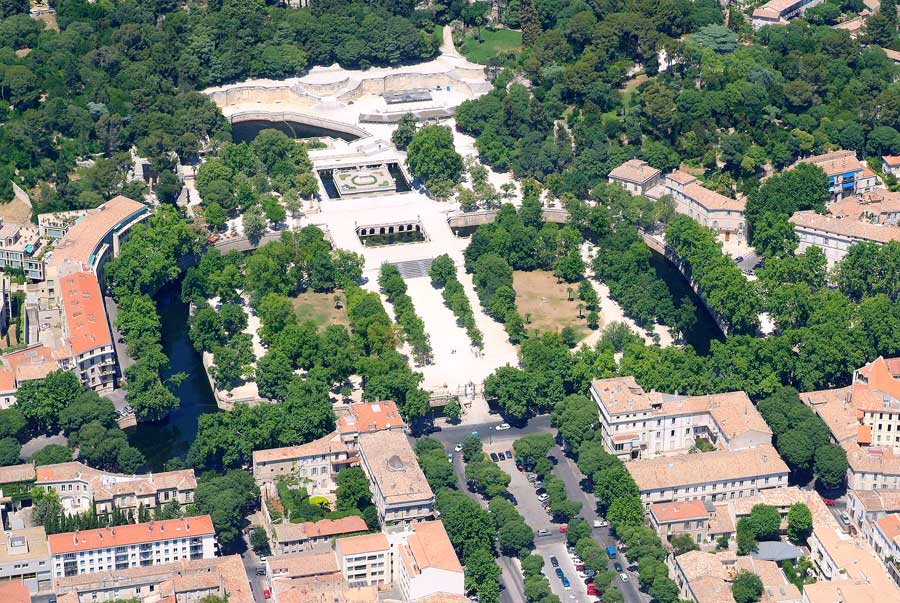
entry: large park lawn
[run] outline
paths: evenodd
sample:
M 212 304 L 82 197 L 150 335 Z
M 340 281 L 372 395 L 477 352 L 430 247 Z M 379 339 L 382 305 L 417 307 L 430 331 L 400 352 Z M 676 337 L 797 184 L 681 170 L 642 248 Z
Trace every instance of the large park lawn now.
M 467 59 L 475 63 L 486 64 L 493 58 L 502 53 L 520 50 L 522 43 L 521 32 L 507 29 L 490 30 L 482 28 L 480 34 L 480 40 L 467 36 L 459 50 Z
M 318 293 L 310 292 L 301 294 L 293 299 L 297 318 L 300 323 L 311 321 L 317 325 L 320 330 L 332 324 L 350 325 L 346 311 L 346 302 L 343 292 L 335 289 L 334 293 Z M 336 308 L 335 300 L 336 296 L 340 298 L 340 308 Z
M 574 327 L 582 339 L 590 331 L 586 325 L 586 310 L 582 312 L 583 318 L 578 319 L 578 310 L 577 285 L 569 284 L 564 282 L 558 283 L 556 278 L 552 273 L 544 271 L 533 271 L 529 272 L 515 271 L 513 277 L 513 285 L 516 292 L 516 305 L 521 316 L 527 320 L 530 314 L 530 321 L 525 328 L 556 332 L 567 326 Z M 573 288 L 573 301 L 568 300 L 568 288 Z

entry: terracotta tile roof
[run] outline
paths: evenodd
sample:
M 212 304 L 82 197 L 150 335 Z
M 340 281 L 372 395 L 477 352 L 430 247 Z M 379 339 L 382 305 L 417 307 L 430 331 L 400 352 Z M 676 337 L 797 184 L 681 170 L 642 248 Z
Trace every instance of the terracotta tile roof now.
M 76 222 L 56 245 L 48 261 L 49 266 L 57 267 L 71 261 L 82 270 L 90 270 L 92 257 L 102 240 L 119 224 L 136 213 L 147 207 L 143 204 L 122 196 L 117 196 L 91 211 L 87 215 Z
M 58 369 L 59 365 L 51 349 L 44 345 L 34 345 L 2 356 L 3 367 L 0 371 L 0 374 L 4 374 L 4 387 L 0 391 L 10 391 L 25 381 L 44 378 L 51 372 Z M 15 383 L 13 388 L 6 389 L 10 376 L 14 379 Z
M 882 159 L 884 163 L 890 166 L 900 166 L 900 156 L 884 155 Z M 894 60 L 900 61 L 900 52 L 895 51 L 887 49 L 883 49 L 888 56 Z
M 608 173 L 611 178 L 642 184 L 660 175 L 660 170 L 652 167 L 644 161 L 637 159 L 631 159 L 618 166 Z
M 305 576 L 314 576 L 330 574 L 339 572 L 339 567 L 333 551 L 323 552 L 313 551 L 271 556 L 267 558 L 267 563 L 273 576 L 281 576 L 287 578 L 301 578 Z
M 656 520 L 660 524 L 681 522 L 694 520 L 709 519 L 710 513 L 703 501 L 699 500 L 691 501 L 655 503 L 650 505 L 649 512 Z
M 683 185 L 687 185 L 697 181 L 696 177 L 686 172 L 680 170 L 676 170 L 666 175 L 666 178 L 676 183 Z
M 889 363 L 884 357 L 880 357 L 858 370 L 858 374 L 865 378 L 865 384 L 868 388 L 885 393 L 896 399 L 900 399 L 900 376 L 894 368 L 895 362 Z M 898 359 L 891 359 L 895 361 Z
M 30 463 L 25 464 L 0 467 L 0 484 L 14 483 L 34 480 L 36 476 L 35 467 Z
M 876 521 L 877 527 L 888 541 L 895 542 L 900 536 L 900 514 L 894 513 L 881 518 Z
M 704 453 L 700 456 L 689 454 L 671 457 L 660 457 L 626 462 L 625 465 L 637 484 L 641 492 L 689 485 L 739 480 L 764 476 L 785 475 L 790 471 L 775 449 L 769 445 L 762 445 L 754 448 L 735 451 L 724 450 Z
M 29 589 L 25 585 L 23 580 L 11 580 L 9 581 L 0 581 L 0 600 L 4 603 L 31 603 L 31 597 Z
M 156 473 L 129 475 L 109 473 L 95 469 L 76 461 L 43 466 L 36 468 L 36 480 L 39 485 L 62 482 L 78 481 L 89 484 L 97 501 L 108 500 L 117 494 L 128 494 L 143 495 L 155 493 L 161 490 L 174 489 L 180 491 L 188 491 L 196 489 L 196 478 L 192 469 Z
M 317 440 L 301 445 L 253 451 L 253 464 L 280 461 L 287 461 L 291 459 L 325 455 L 326 454 L 349 453 L 348 447 L 338 439 L 336 431 Z
M 867 582 L 883 591 L 884 601 L 895 601 L 900 600 L 900 591 L 876 557 L 874 551 L 863 539 L 850 537 L 837 528 L 818 526 L 814 525 L 813 535 L 819 542 L 836 567 L 846 578 L 841 578 L 842 583 L 845 579 Z
M 745 208 L 745 201 L 741 200 L 732 199 L 704 187 L 697 183 L 692 183 L 684 186 L 683 193 L 702 206 L 708 211 L 727 211 L 744 212 Z
M 459 573 L 464 572 L 444 527 L 442 521 L 436 520 L 416 523 L 412 527 L 414 533 L 406 539 L 406 547 L 401 547 L 401 555 L 405 555 L 413 563 L 417 574 L 426 569 L 433 568 Z
M 793 603 L 801 600 L 801 594 L 798 588 L 788 581 L 775 562 L 761 559 L 755 559 L 749 556 L 737 557 L 735 568 L 737 571 L 744 570 L 755 574 L 760 578 L 763 585 L 763 592 L 759 603 L 776 603 L 789 602 Z
M 854 442 L 846 442 L 841 445 L 847 453 L 848 466 L 855 473 L 878 473 L 888 475 L 900 475 L 900 457 L 894 455 L 890 448 L 873 447 L 863 447 Z
M 809 603 L 885 603 L 884 595 L 876 586 L 862 582 L 846 580 L 836 580 L 834 581 L 819 581 L 815 583 L 804 585 L 804 600 Z
M 796 226 L 829 234 L 846 237 L 859 241 L 865 241 L 879 243 L 885 243 L 893 241 L 900 241 L 900 227 L 888 225 L 875 224 L 850 218 L 842 218 L 819 214 L 812 210 L 796 212 L 792 215 L 789 221 Z
M 194 517 L 179 519 L 156 521 L 74 532 L 49 535 L 50 550 L 52 555 L 135 544 L 191 536 L 215 535 L 210 515 L 202 515 Z
M 816 165 L 824 170 L 827 175 L 832 176 L 862 170 L 863 166 L 860 161 L 856 158 L 855 152 L 851 150 L 839 150 L 799 160 L 798 163 L 808 163 Z M 792 0 L 778 0 L 787 2 Z
M 389 505 L 407 502 L 433 500 L 434 495 L 420 467 L 416 456 L 405 434 L 398 431 L 380 431 L 382 432 L 360 434 L 359 447 L 361 459 L 370 479 Z
M 342 434 L 349 433 L 378 431 L 395 428 L 404 429 L 405 424 L 394 402 L 389 400 L 371 403 L 352 404 L 349 409 L 350 415 L 338 417 L 338 431 Z
M 711 535 L 730 534 L 735 533 L 736 529 L 735 521 L 727 504 L 714 505 L 714 512 L 710 517 L 708 525 L 708 529 Z
M 379 599 L 376 589 L 370 586 L 340 588 L 322 590 L 318 587 L 314 590 L 310 588 L 292 588 L 279 594 L 278 603 L 377 603 Z
M 99 347 L 112 345 L 112 338 L 106 319 L 106 314 L 102 296 L 96 276 L 86 272 L 78 272 L 59 278 L 59 288 L 64 314 L 66 319 L 68 340 L 73 354 L 80 355 Z
M 364 520 L 358 516 L 350 516 L 336 520 L 324 519 L 316 522 L 290 523 L 277 524 L 273 526 L 279 543 L 283 543 L 337 535 L 364 531 L 368 529 Z
M 900 52 L 885 48 L 882 48 L 888 58 L 895 62 L 900 62 Z M 900 157 L 892 156 L 887 156 L 883 159 L 888 159 L 895 160 L 900 164 Z M 890 165 L 895 165 L 894 163 L 890 163 Z
M 866 513 L 895 513 L 900 512 L 900 489 L 881 489 L 877 490 L 852 490 L 850 491 L 859 501 Z
M 390 546 L 387 537 L 384 533 L 374 533 L 338 539 L 335 544 L 335 550 L 338 555 L 345 556 L 371 552 L 386 551 L 390 549 Z

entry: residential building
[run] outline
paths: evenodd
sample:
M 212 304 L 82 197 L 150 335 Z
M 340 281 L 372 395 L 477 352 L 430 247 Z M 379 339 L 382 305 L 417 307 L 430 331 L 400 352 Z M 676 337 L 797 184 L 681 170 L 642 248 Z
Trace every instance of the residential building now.
M 86 272 L 75 272 L 59 279 L 59 293 L 61 298 L 63 317 L 63 340 L 57 348 L 66 358 L 60 362 L 62 368 L 73 370 L 85 386 L 94 390 L 106 390 L 114 387 L 118 368 L 111 332 L 107 320 L 103 299 L 96 276 Z
M 356 453 L 346 444 L 341 439 L 337 431 L 304 445 L 253 451 L 253 476 L 262 489 L 273 485 L 279 478 L 294 478 L 312 495 L 326 495 L 334 493 L 337 486 L 335 480 L 337 472 L 342 468 L 356 464 L 358 460 Z
M 358 443 L 360 433 L 369 433 L 386 430 L 404 431 L 406 426 L 394 401 L 387 400 L 378 402 L 351 404 L 345 413 L 340 414 L 337 419 L 337 430 L 340 434 L 342 442 L 355 449 Z
M 789 20 L 803 13 L 807 9 L 820 3 L 824 0 L 771 0 L 757 8 L 752 12 L 751 22 L 754 29 L 758 29 L 767 25 L 778 25 L 787 23 Z
M 846 511 L 850 518 L 851 524 L 851 531 L 855 530 L 858 535 L 874 547 L 875 537 L 874 523 L 888 515 L 900 513 L 900 490 L 893 490 L 849 490 L 847 494 L 848 501 Z
M 825 172 L 828 179 L 828 189 L 832 196 L 832 200 L 838 200 L 848 195 L 861 194 L 873 191 L 880 184 L 877 175 L 869 168 L 857 159 L 855 151 L 849 150 L 839 150 L 799 160 L 797 163 L 808 163 L 818 166 Z
M 900 514 L 895 513 L 885 516 L 875 521 L 874 525 L 872 546 L 876 554 L 888 567 L 893 565 L 895 560 L 900 560 Z M 897 574 L 896 568 L 892 573 Z
M 693 454 L 628 461 L 624 465 L 636 482 L 643 502 L 648 505 L 657 502 L 698 500 L 725 501 L 754 495 L 761 490 L 787 486 L 788 468 L 771 445 L 762 445 L 757 447 L 734 451 L 725 450 L 703 453 L 699 456 Z
M 715 515 L 716 509 L 710 501 L 693 500 L 687 501 L 652 503 L 648 508 L 650 526 L 654 528 L 663 542 L 669 542 L 675 536 L 686 534 L 701 548 L 715 542 L 710 533 L 710 518 Z M 723 509 L 726 514 L 728 509 Z
M 61 368 L 60 363 L 49 347 L 38 343 L 10 353 L 0 356 L 0 408 L 8 408 L 16 403 L 16 393 L 20 385 L 26 381 L 44 378 L 51 372 Z
M 108 602 L 135 599 L 141 603 L 198 603 L 208 596 L 215 596 L 233 603 L 254 603 L 254 598 L 241 557 L 237 555 L 205 559 L 189 560 L 146 567 L 139 567 L 57 578 L 55 586 L 58 603 L 79 603 Z
M 133 568 L 167 564 L 184 560 L 210 559 L 215 556 L 215 532 L 209 514 L 193 517 L 157 521 L 49 535 L 49 544 L 54 578 L 67 577 L 106 571 L 119 571 Z
M 324 519 L 314 522 L 293 523 L 287 522 L 272 525 L 273 552 L 277 554 L 287 554 L 311 550 L 325 543 L 329 542 L 336 537 L 359 532 L 364 532 L 368 529 L 364 520 L 356 515 L 334 520 Z
M 25 584 L 20 580 L 12 580 L 5 582 L 0 581 L 0 601 L 7 603 L 31 603 L 31 593 Z
M 127 475 L 104 472 L 74 461 L 66 463 L 41 466 L 36 469 L 36 485 L 47 490 L 56 490 L 65 513 L 79 513 L 91 508 L 93 502 L 98 514 L 111 512 L 115 509 L 136 511 L 142 506 L 150 510 L 177 500 L 181 506 L 193 503 L 197 480 L 192 469 L 141 475 Z
M 813 531 L 808 540 L 810 551 L 810 558 L 821 580 L 841 585 L 839 591 L 833 588 L 823 589 L 821 593 L 814 590 L 809 600 L 817 603 L 827 601 L 826 594 L 844 591 L 846 586 L 849 591 L 859 588 L 871 589 L 872 594 L 878 593 L 878 601 L 889 601 L 900 600 L 900 589 L 876 557 L 870 545 L 860 538 L 852 538 L 837 528 L 814 523 Z M 830 599 L 834 601 L 847 599 Z
M 775 562 L 745 557 L 736 557 L 733 552 L 724 552 L 712 553 L 700 551 L 690 551 L 674 558 L 673 563 L 674 580 L 681 590 L 681 598 L 700 603 L 734 603 L 730 582 L 742 571 L 747 571 L 757 575 L 763 584 L 763 592 L 760 603 L 800 603 L 803 597 L 797 587 L 789 582 Z
M 42 526 L 7 531 L 2 534 L 3 541 L 0 545 L 0 584 L 9 581 L 21 582 L 31 594 L 40 594 L 52 592 L 52 568 L 46 532 Z M 0 597 L 0 601 L 6 601 Z
M 419 465 L 415 454 L 405 434 L 400 431 L 387 430 L 371 433 L 362 433 L 359 437 L 360 464 L 370 480 L 373 493 L 373 502 L 378 512 L 381 524 L 407 523 L 424 519 L 432 516 L 434 508 L 434 495 Z
M 900 156 L 892 156 L 886 155 L 882 157 L 882 171 L 886 174 L 890 173 L 896 177 L 900 177 Z M 887 55 L 895 62 L 900 63 L 900 52 L 894 51 L 892 49 L 891 54 L 896 56 Z M 888 50 L 884 49 L 887 54 Z
M 685 172 L 677 170 L 665 176 L 664 185 L 667 193 L 671 195 L 675 203 L 674 209 L 677 213 L 688 216 L 700 224 L 712 229 L 724 237 L 726 241 L 735 235 L 740 241 L 745 236 L 746 222 L 744 217 L 745 201 L 729 198 L 702 186 L 694 176 Z
M 608 182 L 611 184 L 616 184 L 624 188 L 634 195 L 645 195 L 648 191 L 659 183 L 661 171 L 638 159 L 631 159 L 613 169 L 608 175 Z
M 23 501 L 30 500 L 30 492 L 35 480 L 35 467 L 29 464 L 0 467 L 0 531 L 6 527 L 11 527 L 5 516 L 8 511 L 21 509 Z
M 592 381 L 591 395 L 599 410 L 601 438 L 605 449 L 623 459 L 651 458 L 662 455 L 687 453 L 700 438 L 720 449 L 739 450 L 771 443 L 772 432 L 744 392 L 734 392 L 704 396 L 684 396 L 644 391 L 631 376 Z
M 31 224 L 20 224 L 4 223 L 0 219 L 0 268 L 8 272 L 21 271 L 27 279 L 38 280 L 43 279 L 45 274 L 45 264 L 40 258 L 43 251 L 43 247 L 38 228 Z
M 847 454 L 848 466 L 848 488 L 859 490 L 886 489 L 900 489 L 900 456 L 894 453 L 892 448 L 883 448 L 875 446 L 863 446 L 853 443 L 846 443 L 842 445 Z
M 428 596 L 440 594 L 463 596 L 465 592 L 463 569 L 441 521 L 424 521 L 413 524 L 402 532 L 389 535 L 393 553 L 393 583 L 408 601 L 414 601 Z
M 390 583 L 392 579 L 391 570 L 391 547 L 387 536 L 383 533 L 378 533 L 340 538 L 335 543 L 334 552 L 341 572 L 350 586 L 370 586 Z

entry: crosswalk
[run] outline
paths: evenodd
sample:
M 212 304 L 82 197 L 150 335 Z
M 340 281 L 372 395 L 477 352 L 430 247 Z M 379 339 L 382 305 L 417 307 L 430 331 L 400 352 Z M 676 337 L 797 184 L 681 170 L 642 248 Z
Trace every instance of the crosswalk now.
M 405 279 L 409 279 L 427 277 L 432 263 L 432 258 L 425 259 L 410 260 L 391 263 L 397 267 L 401 275 Z

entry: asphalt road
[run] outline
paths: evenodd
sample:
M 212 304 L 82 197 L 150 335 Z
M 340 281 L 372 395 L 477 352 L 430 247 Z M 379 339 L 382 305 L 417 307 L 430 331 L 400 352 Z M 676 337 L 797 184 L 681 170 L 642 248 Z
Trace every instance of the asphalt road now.
M 512 459 L 500 462 L 500 467 L 511 476 L 509 491 L 517 499 L 517 508 L 532 529 L 550 529 L 551 535 L 535 539 L 536 552 L 545 558 L 545 572 L 548 576 L 552 589 L 564 603 L 588 601 L 584 582 L 578 576 L 566 550 L 565 536 L 559 532 L 559 525 L 553 523 L 537 499 L 534 488 L 527 480 L 524 473 L 518 471 Z M 526 426 L 502 431 L 494 430 L 503 421 L 500 417 L 495 421 L 473 425 L 446 426 L 428 435 L 441 441 L 449 452 L 470 433 L 477 431 L 487 452 L 511 449 L 513 441 L 525 435 L 537 433 L 552 433 L 549 414 L 532 418 Z M 594 520 L 601 517 L 597 514 L 595 497 L 581 488 L 581 481 L 585 479 L 572 459 L 565 456 L 559 447 L 554 446 L 550 453 L 557 460 L 553 473 L 563 480 L 570 499 L 584 503 L 581 515 L 592 526 Z M 501 567 L 501 600 L 505 603 L 519 603 L 524 600 L 522 575 L 515 562 L 507 557 L 499 557 L 498 561 Z M 650 599 L 641 593 L 636 585 L 637 575 L 625 568 L 631 579 L 625 584 L 618 576 L 613 583 L 623 593 L 626 603 L 644 603 Z M 461 453 L 454 453 L 453 464 L 459 489 L 481 505 L 487 505 L 479 495 L 468 491 L 464 473 L 465 469 Z M 569 591 L 564 590 L 548 560 L 551 555 L 556 556 L 572 585 Z M 591 535 L 603 549 L 617 544 L 607 528 L 594 528 Z M 627 566 L 627 559 L 618 559 L 623 566 Z
M 266 603 L 263 593 L 263 589 L 268 587 L 267 576 L 255 576 L 255 569 L 263 565 L 261 561 L 250 546 L 248 534 L 244 534 L 243 539 L 246 545 L 246 550 L 240 554 L 252 591 L 255 603 Z

